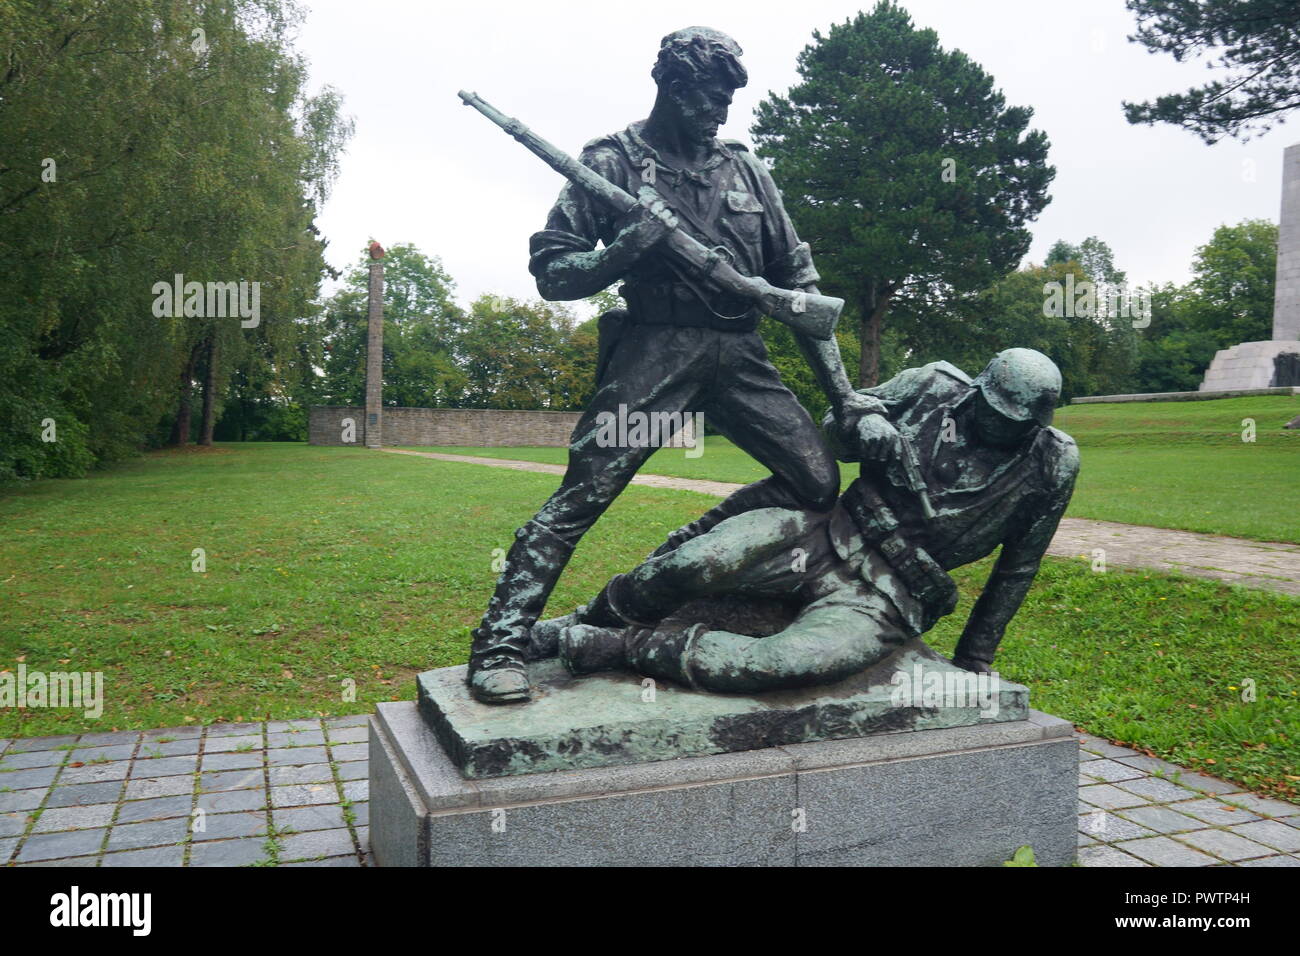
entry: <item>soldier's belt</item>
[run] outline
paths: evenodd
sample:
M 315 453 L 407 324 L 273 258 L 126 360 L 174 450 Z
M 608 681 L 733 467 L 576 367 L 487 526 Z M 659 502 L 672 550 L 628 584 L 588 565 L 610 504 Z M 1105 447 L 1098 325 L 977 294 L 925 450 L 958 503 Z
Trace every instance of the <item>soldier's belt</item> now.
M 746 319 L 722 319 L 709 310 L 687 286 L 674 280 L 650 284 L 626 282 L 620 291 L 627 302 L 631 320 L 637 324 L 657 324 L 709 328 L 740 332 L 750 332 L 757 328 L 759 317 L 757 309 L 749 309 Z
M 913 596 L 929 610 L 939 611 L 937 617 L 949 613 L 955 608 L 957 595 L 955 584 L 951 577 L 925 549 L 909 541 L 899 532 L 899 521 L 878 493 L 859 477 L 843 496 L 844 504 L 863 537 L 866 546 L 878 551 L 903 582 Z

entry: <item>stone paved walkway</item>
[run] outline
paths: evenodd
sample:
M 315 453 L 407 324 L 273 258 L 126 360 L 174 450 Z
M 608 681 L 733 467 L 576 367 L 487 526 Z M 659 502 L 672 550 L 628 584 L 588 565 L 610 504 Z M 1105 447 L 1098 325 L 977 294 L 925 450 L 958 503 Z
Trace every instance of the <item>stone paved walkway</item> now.
M 368 718 L 352 717 L 0 740 L 0 866 L 227 866 L 272 865 L 369 866 Z M 1079 862 L 1085 866 L 1300 866 L 1300 806 L 1247 793 L 1230 783 L 1198 774 L 1082 734 L 1079 770 Z
M 1208 578 L 1300 596 L 1300 545 L 1260 542 L 1238 538 L 1085 519 L 1063 518 L 1048 553 L 1060 557 L 1086 556 L 1091 562 L 1095 549 L 1104 550 L 1107 565 L 1148 568 Z M 402 450 L 385 448 L 386 452 L 518 470 L 564 475 L 564 466 L 522 461 Z M 634 484 L 677 490 L 686 490 L 724 497 L 742 486 L 737 484 L 641 474 L 632 479 Z

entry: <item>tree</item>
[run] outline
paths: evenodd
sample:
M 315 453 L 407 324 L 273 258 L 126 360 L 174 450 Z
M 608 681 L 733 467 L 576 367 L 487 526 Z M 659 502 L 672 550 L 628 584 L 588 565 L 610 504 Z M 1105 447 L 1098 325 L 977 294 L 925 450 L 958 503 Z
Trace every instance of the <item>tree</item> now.
M 133 454 L 149 439 L 189 438 L 193 387 L 201 375 L 207 413 L 200 432 L 210 432 L 233 369 L 284 354 L 297 320 L 309 310 L 324 262 L 310 222 L 335 168 L 338 147 L 349 132 L 332 93 L 306 96 L 306 66 L 289 45 L 298 10 L 290 0 L 122 0 L 109 4 L 78 0 L 57 4 L 13 0 L 0 6 L 0 142 L 6 144 L 0 170 L 0 398 L 0 478 L 82 474 L 89 464 Z M 160 315 L 151 310 L 154 285 L 179 273 L 188 281 L 259 281 L 263 291 L 260 329 L 242 329 L 237 318 Z M 42 441 L 40 422 L 55 422 L 58 441 Z
M 1107 243 L 1095 237 L 1089 237 L 1077 246 L 1060 239 L 1050 248 L 1045 261 L 1046 265 L 1061 263 L 1076 262 L 1093 281 L 1111 286 L 1123 286 L 1126 280 L 1126 274 L 1115 266 L 1113 252 Z
M 1050 202 L 1046 191 L 1056 171 L 1047 164 L 1048 140 L 1043 132 L 1028 130 L 1032 109 L 1007 106 L 992 78 L 962 52 L 943 50 L 934 31 L 916 29 L 904 8 L 883 0 L 872 10 L 814 36 L 797 60 L 801 81 L 785 96 L 773 95 L 760 104 L 752 131 L 761 155 L 770 161 L 799 234 L 813 246 L 826 291 L 845 297 L 857 322 L 860 342 L 859 379 L 864 386 L 877 382 L 885 315 L 895 303 L 915 317 L 948 298 L 981 290 L 1017 266 L 1032 240 L 1025 226 Z
M 1148 51 L 1170 53 L 1179 62 L 1221 50 L 1218 60 L 1209 64 L 1232 72 L 1228 77 L 1179 93 L 1163 95 L 1153 102 L 1123 103 L 1127 121 L 1133 124 L 1170 123 L 1197 134 L 1209 145 L 1226 135 L 1243 140 L 1282 121 L 1285 113 L 1300 106 L 1300 5 L 1293 0 L 1128 0 L 1127 8 L 1138 16 L 1138 32 L 1128 39 L 1142 44 Z
M 1271 339 L 1275 288 L 1278 226 L 1266 220 L 1245 220 L 1234 226 L 1220 225 L 1208 243 L 1198 248 L 1194 259 L 1190 324 L 1210 334 L 1218 349 L 1242 342 Z

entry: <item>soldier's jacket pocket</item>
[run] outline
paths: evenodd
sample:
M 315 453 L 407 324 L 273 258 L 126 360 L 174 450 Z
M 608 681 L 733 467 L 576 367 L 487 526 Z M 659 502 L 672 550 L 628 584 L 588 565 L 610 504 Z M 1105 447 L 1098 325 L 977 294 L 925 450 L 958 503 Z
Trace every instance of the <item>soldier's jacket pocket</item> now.
M 762 213 L 764 208 L 760 201 L 750 192 L 738 190 L 728 190 L 726 194 L 727 205 L 732 212 L 741 213 Z

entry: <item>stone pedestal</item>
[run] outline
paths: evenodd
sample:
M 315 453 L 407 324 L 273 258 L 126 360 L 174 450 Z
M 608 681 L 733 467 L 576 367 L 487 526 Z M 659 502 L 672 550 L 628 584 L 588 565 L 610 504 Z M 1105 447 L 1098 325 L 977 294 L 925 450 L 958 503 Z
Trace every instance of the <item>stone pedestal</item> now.
M 382 866 L 649 865 L 868 865 L 996 866 L 1022 845 L 1032 845 L 1040 865 L 1067 865 L 1075 859 L 1078 746 L 1069 723 L 1031 710 L 1018 719 L 766 747 L 755 750 L 580 769 L 469 778 L 462 775 L 412 701 L 380 704 L 370 724 L 370 840 L 376 862 Z
M 1296 360 L 1278 362 L 1278 358 L 1291 355 L 1300 356 L 1300 341 L 1272 340 L 1243 343 L 1217 352 L 1199 387 L 1201 391 L 1230 391 L 1300 385 L 1300 381 L 1290 380 L 1295 375 L 1290 363 Z

